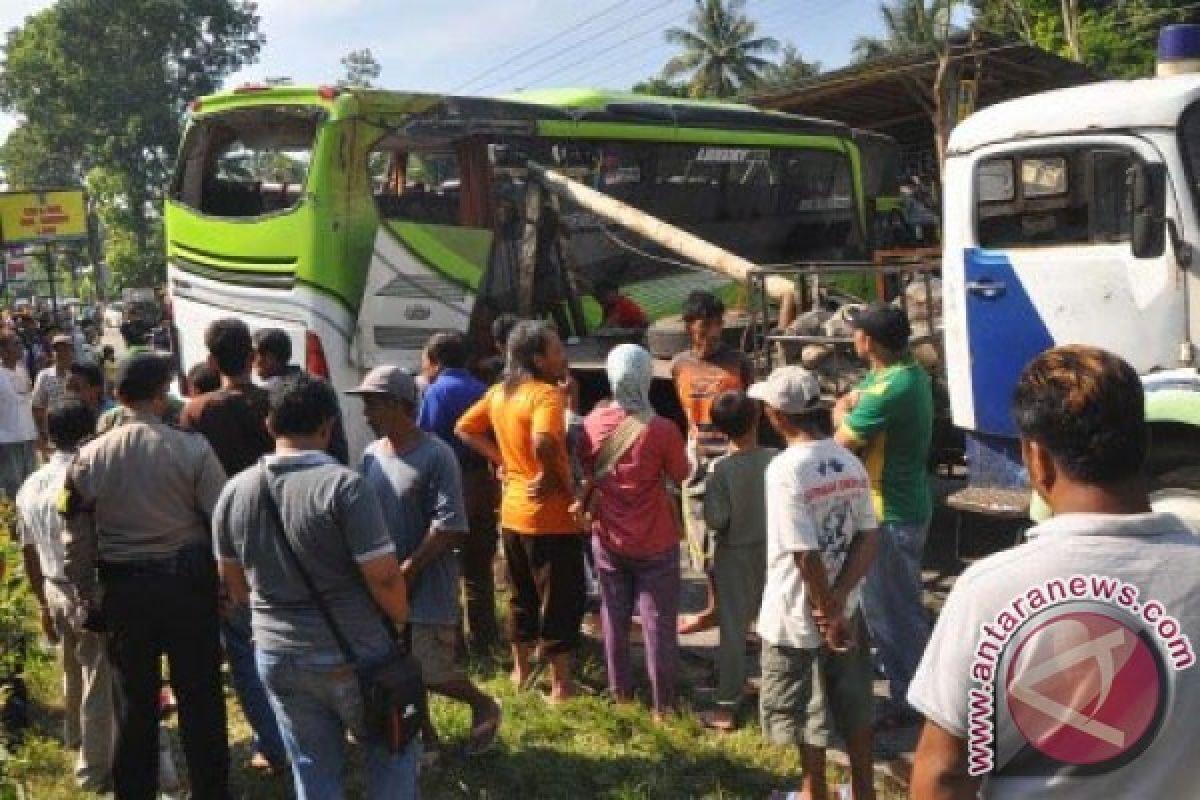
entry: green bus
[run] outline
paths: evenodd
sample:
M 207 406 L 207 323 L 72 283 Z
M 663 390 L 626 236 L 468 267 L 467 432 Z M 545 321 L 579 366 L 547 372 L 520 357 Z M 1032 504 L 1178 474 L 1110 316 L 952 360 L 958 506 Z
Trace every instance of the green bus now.
M 529 161 L 545 165 L 760 264 L 865 259 L 870 250 L 875 199 L 869 195 L 860 133 L 835 123 L 724 103 L 701 102 L 581 89 L 528 92 L 498 99 L 360 89 L 248 86 L 194 101 L 166 206 L 169 287 L 183 368 L 204 359 L 203 332 L 211 320 L 233 314 L 252 326 L 286 329 L 306 368 L 345 388 L 373 366 L 387 363 L 416 368 L 424 342 L 434 331 L 461 330 L 483 344 L 492 318 L 519 306 L 518 268 L 523 242 L 536 241 L 535 311 L 562 319 L 567 308 L 576 333 L 597 322 L 599 310 L 586 295 L 592 280 L 614 278 L 654 319 L 675 313 L 689 290 L 706 287 L 734 300 L 741 287 L 725 275 L 701 269 L 577 208 L 529 202 Z M 362 446 L 368 434 L 350 413 L 352 444 Z M 536 236 L 526 232 L 526 217 L 536 212 Z

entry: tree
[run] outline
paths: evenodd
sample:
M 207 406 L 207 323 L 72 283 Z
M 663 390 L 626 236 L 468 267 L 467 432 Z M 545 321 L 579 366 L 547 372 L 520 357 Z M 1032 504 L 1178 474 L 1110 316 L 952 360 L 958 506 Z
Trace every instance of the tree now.
M 660 76 L 656 76 L 637 83 L 631 87 L 631 91 L 638 94 L 666 97 L 673 97 L 684 98 L 689 97 L 689 87 L 685 84 L 671 81 Z
M 952 22 L 954 13 L 963 0 L 893 0 L 881 4 L 880 9 L 886 32 L 886 38 L 860 37 L 854 44 L 853 51 L 859 60 L 867 60 L 895 53 L 928 51 L 936 63 L 933 80 L 928 84 L 911 74 L 905 76 L 910 89 L 921 106 L 930 116 L 935 132 L 935 145 L 940 169 L 945 159 L 951 125 L 947 112 L 946 82 L 950 71 Z
M 666 42 L 682 47 L 684 52 L 670 60 L 663 69 L 662 77 L 668 81 L 686 75 L 689 94 L 693 97 L 730 97 L 759 83 L 761 75 L 773 65 L 763 55 L 775 53 L 779 47 L 778 41 L 770 37 L 755 37 L 757 25 L 743 14 L 745 0 L 694 0 L 694 7 L 689 17 L 690 29 L 672 27 L 665 32 Z
M 944 43 L 950 31 L 952 13 L 957 0 L 894 0 L 890 3 L 883 3 L 879 9 L 885 30 L 884 38 L 859 36 L 852 45 L 853 56 L 860 62 L 899 52 L 936 48 L 940 43 Z
M 783 46 L 779 63 L 771 65 L 765 70 L 756 89 L 762 91 L 784 90 L 814 77 L 821 72 L 821 64 L 817 62 L 808 62 L 801 56 L 797 47 L 792 42 Z
M 76 180 L 98 169 L 104 172 L 103 195 L 111 205 L 105 236 L 106 258 L 126 284 L 147 279 L 160 282 L 164 274 L 160 205 L 179 143 L 181 123 L 190 100 L 217 90 L 226 75 L 255 60 L 264 42 L 254 4 L 248 0 L 60 0 L 7 34 L 0 73 L 0 107 L 23 116 L 17 146 L 4 148 L 5 171 L 39 179 L 49 167 L 29 152 L 29 142 L 69 160 Z
M 973 26 L 1001 35 L 1014 36 L 1044 49 L 1086 64 L 1102 73 L 1116 77 L 1143 77 L 1153 74 L 1158 31 L 1167 24 L 1187 21 L 1193 12 L 1194 0 L 1029 0 L 973 0 Z
M 341 63 L 345 70 L 345 75 L 337 84 L 342 87 L 348 87 L 371 88 L 382 72 L 382 68 L 377 62 L 369 48 L 353 50 L 341 59 Z

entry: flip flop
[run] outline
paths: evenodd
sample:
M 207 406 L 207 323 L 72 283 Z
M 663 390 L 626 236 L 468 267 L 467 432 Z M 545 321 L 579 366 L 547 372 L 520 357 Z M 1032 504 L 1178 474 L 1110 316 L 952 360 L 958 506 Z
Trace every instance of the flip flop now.
M 706 631 L 717 627 L 715 615 L 710 616 L 703 614 L 688 614 L 680 617 L 677 626 L 677 633 L 680 635 L 687 635 Z M 708 621 L 704 621 L 706 617 L 709 617 Z
M 502 707 L 499 702 L 495 701 L 495 714 L 471 729 L 469 742 L 465 750 L 466 756 L 477 756 L 488 752 L 495 744 L 503 717 Z

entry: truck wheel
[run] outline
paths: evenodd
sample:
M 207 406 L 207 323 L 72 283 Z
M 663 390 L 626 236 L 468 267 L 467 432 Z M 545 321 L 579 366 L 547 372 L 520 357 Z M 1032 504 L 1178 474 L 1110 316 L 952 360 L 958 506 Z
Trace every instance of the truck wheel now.
M 1152 478 L 1150 498 L 1152 508 L 1156 511 L 1170 512 L 1178 515 L 1198 534 L 1200 534 L 1200 466 L 1187 466 L 1174 469 Z

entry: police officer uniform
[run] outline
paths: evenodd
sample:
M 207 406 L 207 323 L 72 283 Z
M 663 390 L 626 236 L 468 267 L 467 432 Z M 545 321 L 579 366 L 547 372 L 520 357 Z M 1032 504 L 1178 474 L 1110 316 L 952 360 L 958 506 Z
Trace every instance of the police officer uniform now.
M 118 799 L 149 800 L 157 795 L 159 693 L 162 655 L 168 658 L 171 683 L 177 696 L 182 737 L 194 799 L 227 798 L 229 762 L 225 710 L 220 677 L 218 582 L 211 548 L 210 515 L 227 477 L 205 437 L 172 428 L 148 410 L 136 410 L 121 425 L 83 447 L 66 478 L 61 510 L 67 521 L 64 568 L 88 617 L 85 626 L 110 633 L 109 652 L 117 687 L 118 740 L 112 775 Z M 138 354 L 120 364 L 117 392 L 130 382 L 168 374 L 158 355 Z

